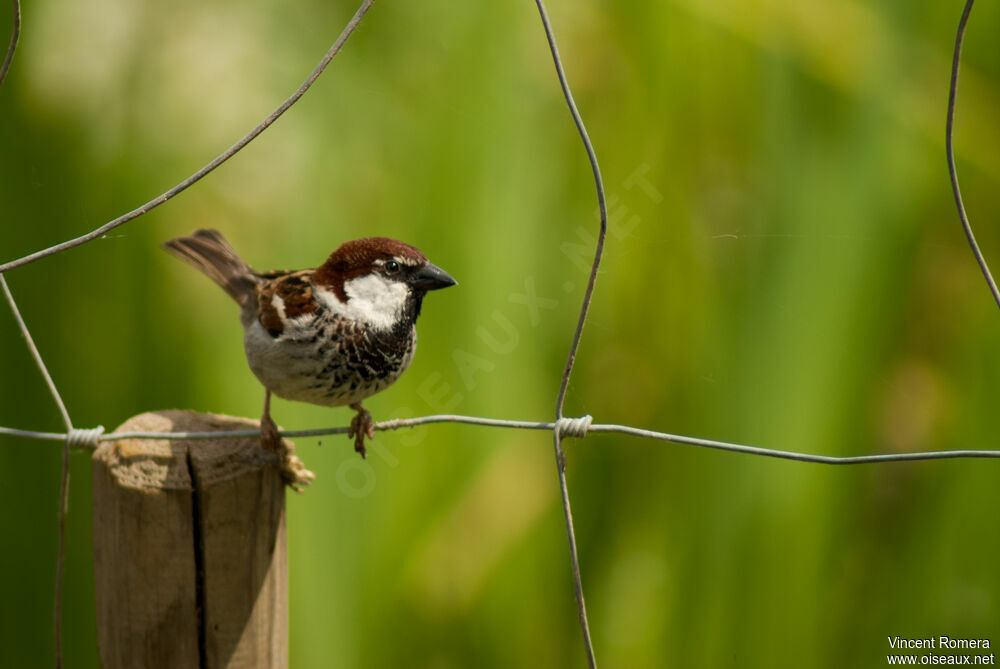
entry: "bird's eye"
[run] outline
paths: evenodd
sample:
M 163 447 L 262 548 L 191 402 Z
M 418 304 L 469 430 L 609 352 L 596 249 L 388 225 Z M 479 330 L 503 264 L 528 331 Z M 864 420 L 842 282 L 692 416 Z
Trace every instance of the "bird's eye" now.
M 394 274 L 400 271 L 401 267 L 397 261 L 393 260 L 388 260 L 384 265 L 385 272 L 388 274 Z

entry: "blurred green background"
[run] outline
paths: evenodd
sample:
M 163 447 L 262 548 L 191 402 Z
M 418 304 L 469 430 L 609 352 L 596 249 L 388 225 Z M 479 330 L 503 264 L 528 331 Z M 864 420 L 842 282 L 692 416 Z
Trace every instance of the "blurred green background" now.
M 996 448 L 1000 320 L 959 228 L 946 173 L 943 140 L 950 56 L 961 3 L 679 0 L 634 2 L 552 0 L 550 8 L 575 93 L 602 161 L 612 218 L 607 255 L 567 403 L 567 415 L 786 449 L 840 455 L 925 449 Z M 559 93 L 533 2 L 378 2 L 346 49 L 297 107 L 231 162 L 181 197 L 94 243 L 9 273 L 8 280 L 77 425 L 113 427 L 142 411 L 177 407 L 258 417 L 263 392 L 245 365 L 236 310 L 221 290 L 159 249 L 158 242 L 203 226 L 217 227 L 259 269 L 315 266 L 343 240 L 377 234 L 411 241 L 460 280 L 460 287 L 427 298 L 416 363 L 396 386 L 366 403 L 377 419 L 448 411 L 495 417 L 550 420 L 597 223 L 589 167 Z M 569 443 L 569 478 L 595 648 L 605 667 L 884 667 L 888 635 L 987 637 L 1000 644 L 999 462 L 983 460 L 836 468 L 755 458 L 611 436 Z M 444 425 L 380 436 L 363 466 L 344 437 L 298 441 L 299 453 L 319 479 L 303 496 L 288 495 L 292 667 L 551 667 L 583 664 L 549 435 Z M 356 7 L 356 3 L 29 1 L 24 9 L 23 42 L 0 98 L 0 261 L 11 259 L 82 233 L 146 201 L 197 169 L 268 114 L 310 71 Z M 50 666 L 59 445 L 3 438 L 1 467 L 0 642 L 6 667 Z M 967 204 L 986 254 L 1000 268 L 1000 60 L 998 3 L 981 3 L 969 24 L 957 123 L 958 163 Z M 96 667 L 88 455 L 73 453 L 65 602 L 65 646 L 69 668 Z M 44 431 L 62 427 L 9 315 L 0 310 L 0 425 Z M 345 425 L 352 413 L 278 401 L 273 415 L 286 428 Z M 530 290 L 547 301 L 533 313 L 519 299 Z M 9 35 L 10 16 L 0 11 L 0 35 Z

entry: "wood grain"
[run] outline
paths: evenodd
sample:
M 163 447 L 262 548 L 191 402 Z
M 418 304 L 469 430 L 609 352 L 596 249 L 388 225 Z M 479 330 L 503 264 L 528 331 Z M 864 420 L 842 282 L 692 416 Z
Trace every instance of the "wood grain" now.
M 103 443 L 93 457 L 93 498 L 95 569 L 99 648 L 104 669 L 173 668 L 281 669 L 287 667 L 287 574 L 284 484 L 275 454 L 261 449 L 258 438 L 183 441 L 135 440 Z M 245 429 L 259 425 L 247 419 L 182 411 L 163 411 L 138 415 L 120 426 L 117 431 L 217 431 Z

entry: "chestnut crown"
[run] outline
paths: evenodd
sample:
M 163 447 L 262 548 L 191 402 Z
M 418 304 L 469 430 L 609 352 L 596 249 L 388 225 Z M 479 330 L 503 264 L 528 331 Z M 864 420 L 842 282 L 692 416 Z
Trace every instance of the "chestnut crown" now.
M 399 241 L 383 237 L 371 237 L 345 242 L 315 271 L 314 280 L 332 287 L 343 300 L 348 297 L 342 293 L 344 284 L 354 279 L 369 275 L 377 275 L 389 281 L 407 284 L 412 291 L 420 293 L 452 286 L 457 283 L 448 273 L 428 261 L 427 257 L 417 248 Z

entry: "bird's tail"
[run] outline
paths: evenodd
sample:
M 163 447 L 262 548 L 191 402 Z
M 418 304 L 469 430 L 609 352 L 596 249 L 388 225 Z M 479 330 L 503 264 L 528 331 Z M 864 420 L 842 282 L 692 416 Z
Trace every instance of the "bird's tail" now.
M 219 285 L 238 303 L 242 306 L 255 295 L 257 280 L 252 269 L 235 251 L 220 233 L 213 229 L 198 229 L 189 236 L 176 238 L 163 243 L 163 247 L 169 252 L 196 267 Z

